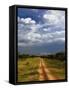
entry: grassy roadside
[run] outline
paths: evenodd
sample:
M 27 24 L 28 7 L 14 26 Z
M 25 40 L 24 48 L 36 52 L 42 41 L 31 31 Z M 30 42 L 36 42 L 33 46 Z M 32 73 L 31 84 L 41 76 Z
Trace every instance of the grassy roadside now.
M 56 78 L 61 79 L 65 79 L 65 62 L 64 61 L 56 60 L 57 59 L 53 60 L 46 58 L 44 58 L 44 61 L 46 65 L 51 72 L 51 74 L 55 76 Z
M 23 82 L 30 81 L 34 81 L 38 80 L 38 72 L 37 71 L 39 62 L 38 58 L 34 57 L 35 58 L 30 57 L 28 58 L 23 58 L 19 60 L 18 61 L 18 82 Z

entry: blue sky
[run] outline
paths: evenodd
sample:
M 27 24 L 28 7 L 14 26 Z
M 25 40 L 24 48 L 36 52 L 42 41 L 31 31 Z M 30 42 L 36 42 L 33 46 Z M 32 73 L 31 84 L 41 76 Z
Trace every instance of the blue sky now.
M 37 9 L 32 9 L 22 8 L 18 8 L 18 17 L 17 15 L 18 19 L 18 52 L 26 54 L 48 54 L 57 52 L 64 51 L 65 47 L 64 49 L 65 45 L 65 11 L 57 10 L 51 10 L 43 9 L 45 10 Z

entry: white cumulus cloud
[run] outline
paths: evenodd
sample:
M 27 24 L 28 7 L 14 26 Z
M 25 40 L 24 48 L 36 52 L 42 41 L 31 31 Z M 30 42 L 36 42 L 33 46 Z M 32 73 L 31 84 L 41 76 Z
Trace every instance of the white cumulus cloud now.
M 46 21 L 47 19 L 49 23 L 52 24 L 62 24 L 60 23 L 65 22 L 65 12 L 64 11 L 54 10 L 50 10 L 46 11 L 46 12 L 43 16 L 43 17 Z
M 21 22 L 27 24 L 35 24 L 36 22 L 36 21 L 31 19 L 30 17 L 25 18 L 21 18 L 21 20 L 19 16 L 18 18 L 18 22 Z
M 45 43 L 45 44 L 48 43 L 60 41 L 63 42 L 65 41 L 65 12 L 63 11 L 53 10 L 50 10 L 46 11 L 43 15 L 43 17 L 41 17 L 44 21 L 44 23 L 42 24 L 36 22 L 36 21 L 29 17 L 25 18 L 22 18 L 18 17 L 18 46 L 27 46 L 32 45 L 36 45 L 40 44 L 38 45 Z

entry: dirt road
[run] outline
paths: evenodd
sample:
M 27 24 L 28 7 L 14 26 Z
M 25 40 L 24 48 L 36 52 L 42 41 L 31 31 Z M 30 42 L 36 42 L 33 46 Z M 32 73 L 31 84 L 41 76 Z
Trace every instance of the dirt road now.
M 49 70 L 45 64 L 42 58 L 39 58 L 40 61 L 39 66 L 38 72 L 39 74 L 39 79 L 40 81 L 47 80 L 56 80 L 57 78 L 52 75 L 51 74 Z

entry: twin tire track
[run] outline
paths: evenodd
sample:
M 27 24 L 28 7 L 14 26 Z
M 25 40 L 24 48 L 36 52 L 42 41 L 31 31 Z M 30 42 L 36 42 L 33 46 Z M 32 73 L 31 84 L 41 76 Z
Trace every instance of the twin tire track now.
M 57 80 L 57 78 L 52 75 L 51 74 L 49 70 L 44 63 L 43 59 L 41 58 L 38 59 L 40 60 L 38 72 L 39 74 L 39 79 L 40 81 L 47 80 Z

